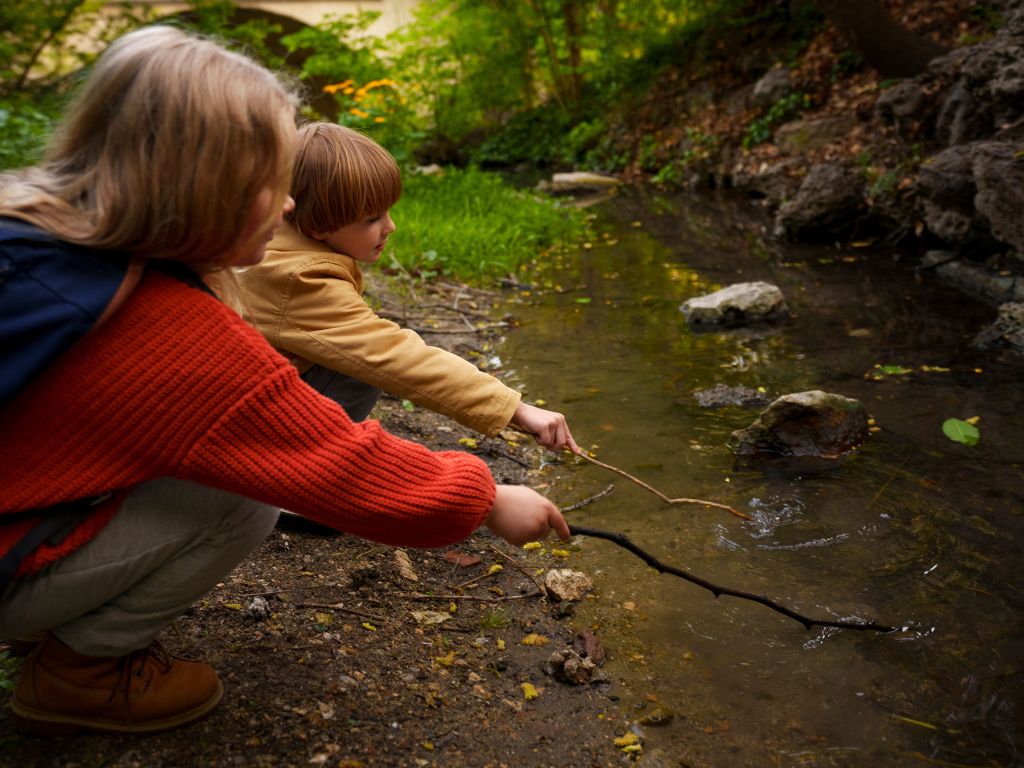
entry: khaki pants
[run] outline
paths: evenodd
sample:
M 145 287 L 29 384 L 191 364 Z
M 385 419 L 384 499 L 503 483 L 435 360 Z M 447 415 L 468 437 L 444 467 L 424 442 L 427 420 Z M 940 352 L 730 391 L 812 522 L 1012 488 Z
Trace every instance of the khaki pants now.
M 279 509 L 229 493 L 181 480 L 163 479 L 142 484 L 131 492 L 108 526 L 83 547 L 32 577 L 16 580 L 7 586 L 0 599 L 0 637 L 25 636 L 48 630 L 78 653 L 95 656 L 120 656 L 148 646 L 159 633 L 222 579 L 261 543 L 276 523 Z

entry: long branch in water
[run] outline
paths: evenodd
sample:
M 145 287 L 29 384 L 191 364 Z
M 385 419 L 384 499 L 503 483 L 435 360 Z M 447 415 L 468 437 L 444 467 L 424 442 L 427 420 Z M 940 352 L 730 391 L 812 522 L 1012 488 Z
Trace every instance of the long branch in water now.
M 727 505 L 701 499 L 681 498 L 671 498 L 641 480 L 618 468 L 588 456 L 584 451 L 575 454 L 589 462 L 627 478 L 638 485 L 654 494 L 668 504 L 696 504 L 725 510 L 734 515 L 746 520 L 753 519 L 747 514 L 739 511 Z
M 763 605 L 803 624 L 806 630 L 813 626 L 832 627 L 859 630 L 872 630 L 880 632 L 894 632 L 898 628 L 869 621 L 862 622 L 854 621 L 817 619 L 803 615 L 764 596 L 720 586 L 680 569 L 663 563 L 628 539 L 625 534 L 569 525 L 570 534 L 603 539 L 612 542 L 634 554 L 660 573 L 669 573 L 711 591 L 716 598 L 723 594 L 752 601 Z

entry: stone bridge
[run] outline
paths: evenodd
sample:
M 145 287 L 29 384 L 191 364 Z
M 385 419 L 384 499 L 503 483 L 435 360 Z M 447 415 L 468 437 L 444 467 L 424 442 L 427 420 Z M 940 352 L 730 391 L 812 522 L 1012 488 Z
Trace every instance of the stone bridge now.
M 281 23 L 287 32 L 301 25 L 314 25 L 327 17 L 375 10 L 380 14 L 376 21 L 369 27 L 368 32 L 376 36 L 383 36 L 412 20 L 414 10 L 419 0 L 236 0 L 236 4 L 249 16 L 262 16 Z M 184 2 L 164 2 L 160 0 L 131 0 L 134 5 L 152 7 L 159 18 L 189 10 L 191 4 Z

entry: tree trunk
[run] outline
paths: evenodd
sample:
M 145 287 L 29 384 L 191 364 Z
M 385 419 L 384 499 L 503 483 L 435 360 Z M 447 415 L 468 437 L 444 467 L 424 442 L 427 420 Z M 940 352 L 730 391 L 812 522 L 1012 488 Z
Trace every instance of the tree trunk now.
M 925 71 L 930 60 L 945 53 L 946 48 L 905 28 L 890 16 L 878 0 L 817 0 L 818 7 L 856 52 L 860 54 L 865 63 L 884 77 L 912 77 Z

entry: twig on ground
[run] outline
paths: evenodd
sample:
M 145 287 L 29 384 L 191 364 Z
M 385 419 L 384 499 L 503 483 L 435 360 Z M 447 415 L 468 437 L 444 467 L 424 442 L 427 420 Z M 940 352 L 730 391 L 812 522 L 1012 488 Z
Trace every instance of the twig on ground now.
M 817 619 L 805 616 L 762 595 L 758 595 L 720 586 L 675 567 L 664 564 L 628 539 L 624 534 L 583 527 L 570 526 L 570 534 L 594 537 L 610 541 L 633 553 L 649 565 L 661 573 L 669 573 L 711 591 L 716 598 L 723 594 L 759 603 L 800 622 L 809 630 L 812 626 L 833 627 L 860 630 L 872 630 L 880 632 L 894 632 L 898 628 L 869 621 L 860 622 L 856 621 Z
M 505 559 L 530 580 L 540 592 L 544 593 L 544 590 L 540 583 L 517 561 L 508 555 L 492 545 L 489 547 L 496 553 Z
M 341 604 L 311 603 L 305 601 L 300 603 L 289 604 L 297 608 L 311 608 L 328 609 L 341 611 L 358 617 L 383 623 L 389 621 L 386 617 L 346 608 Z
M 417 600 L 446 600 L 450 601 L 459 600 L 469 600 L 487 603 L 497 603 L 545 596 L 542 591 L 529 593 L 520 595 L 508 595 L 500 597 L 490 598 L 478 596 L 446 594 L 448 595 L 429 595 L 421 593 L 408 593 L 406 597 Z

